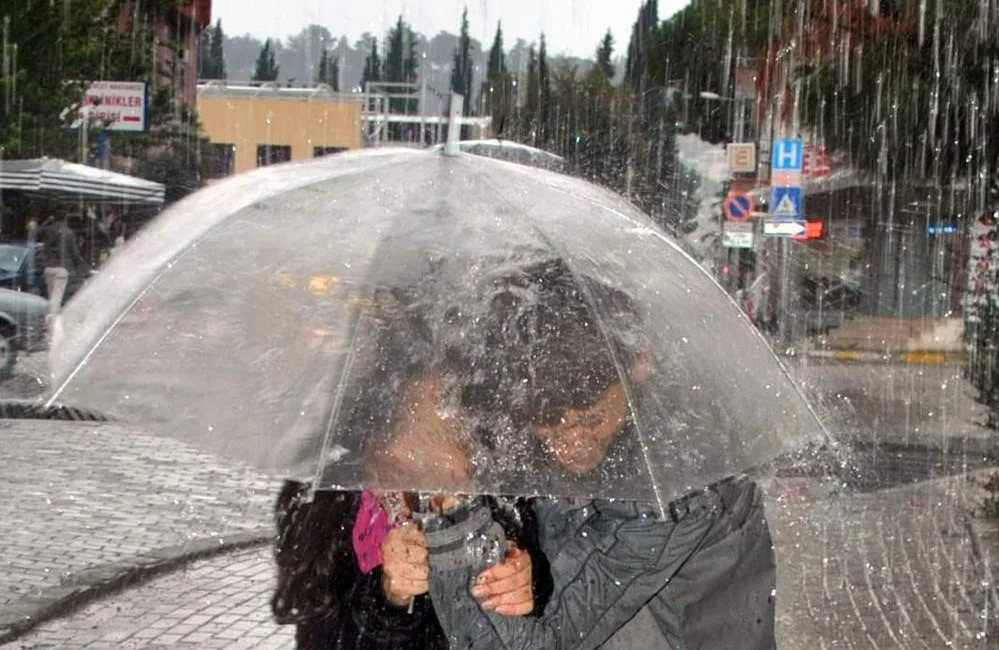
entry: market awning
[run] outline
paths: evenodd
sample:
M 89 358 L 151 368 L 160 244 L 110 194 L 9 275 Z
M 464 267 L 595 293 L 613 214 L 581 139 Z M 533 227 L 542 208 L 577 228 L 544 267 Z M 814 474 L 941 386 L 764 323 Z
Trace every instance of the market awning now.
M 0 160 L 0 190 L 17 190 L 68 198 L 161 205 L 164 201 L 165 187 L 161 184 L 119 173 L 87 166 L 58 159 L 40 158 L 23 160 Z

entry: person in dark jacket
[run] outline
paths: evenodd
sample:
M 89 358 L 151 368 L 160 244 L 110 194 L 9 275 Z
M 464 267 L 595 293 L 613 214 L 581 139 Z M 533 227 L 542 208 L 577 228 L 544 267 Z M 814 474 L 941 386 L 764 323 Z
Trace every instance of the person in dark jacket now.
M 748 476 L 734 476 L 669 503 L 665 517 L 654 503 L 536 498 L 532 504 L 539 524 L 541 545 L 550 564 L 553 592 L 539 617 L 503 618 L 480 607 L 477 599 L 490 597 L 490 585 L 469 585 L 482 564 L 480 547 L 490 527 L 481 498 L 457 499 L 452 504 L 452 521 L 426 533 L 431 568 L 430 595 L 452 650 L 628 649 L 770 650 L 776 647 L 774 628 L 775 561 L 760 488 Z M 597 472 L 608 450 L 630 425 L 630 406 L 619 372 L 627 371 L 626 381 L 639 382 L 651 371 L 642 351 L 596 322 L 565 263 L 557 261 L 524 270 L 515 284 L 531 286 L 532 300 L 500 299 L 496 303 L 511 308 L 510 316 L 495 320 L 496 336 L 523 342 L 519 345 L 491 345 L 490 406 L 515 413 L 523 428 L 547 449 L 547 458 L 576 473 Z M 628 297 L 588 280 L 590 300 L 627 304 Z M 463 549 L 454 547 L 455 529 L 468 540 Z
M 308 484 L 288 480 L 280 493 L 275 509 L 278 536 L 275 554 L 278 570 L 277 586 L 270 606 L 278 623 L 295 625 L 297 645 L 301 650 L 410 649 L 444 650 L 449 646 L 428 595 L 429 565 L 424 533 L 415 515 L 429 513 L 429 499 L 381 490 L 362 491 L 318 490 L 310 497 Z M 429 437 L 440 430 L 429 409 L 440 385 L 418 381 L 426 362 L 420 344 L 404 334 L 420 330 L 417 314 L 399 315 L 405 295 L 397 298 L 382 296 L 373 308 L 380 316 L 371 330 L 373 343 L 366 357 L 369 370 L 356 380 L 344 401 L 344 417 L 337 422 L 340 440 L 361 452 L 354 456 L 372 460 L 363 485 L 384 486 L 376 471 L 390 471 L 393 484 L 406 483 L 409 471 L 416 486 L 425 468 L 414 465 L 406 455 L 406 444 L 441 452 L 441 445 L 428 445 Z M 492 584 L 498 603 L 484 598 L 482 604 L 502 617 L 535 614 L 544 606 L 548 575 L 531 507 L 524 499 L 506 503 L 495 499 L 484 503 L 483 513 L 497 526 L 500 552 L 491 567 L 482 566 L 475 576 L 481 584 Z M 441 455 L 436 470 L 446 473 L 449 458 Z M 390 421 L 385 435 L 371 423 Z M 382 444 L 387 439 L 396 443 L 393 447 Z M 409 387 L 400 394 L 396 386 Z
M 275 553 L 278 570 L 277 587 L 270 603 L 276 622 L 296 625 L 296 647 L 302 650 L 410 649 L 417 650 L 445 650 L 450 647 L 437 619 L 433 604 L 426 594 L 428 566 L 426 549 L 421 529 L 412 523 L 395 528 L 381 546 L 383 560 L 376 566 L 365 566 L 357 551 L 357 522 L 365 503 L 358 492 L 322 490 L 309 499 L 307 485 L 296 481 L 285 481 L 275 508 L 278 537 Z M 525 499 L 506 509 L 494 500 L 488 502 L 489 516 L 499 523 L 512 551 L 507 562 L 493 568 L 495 579 L 488 573 L 480 574 L 480 583 L 497 585 L 496 606 L 492 609 L 502 616 L 522 616 L 538 612 L 545 602 L 534 598 L 534 593 L 545 594 L 551 590 L 543 584 L 533 586 L 540 579 L 532 573 L 531 555 L 541 556 L 534 513 Z M 389 576 L 402 573 L 403 584 L 394 594 Z M 353 528 L 355 544 L 349 542 Z
M 39 262 L 42 267 L 50 305 L 49 322 L 61 311 L 64 296 L 70 277 L 70 272 L 87 265 L 78 249 L 76 235 L 69 226 L 66 217 L 58 218 L 50 215 L 38 230 L 37 241 L 43 245 L 39 257 Z

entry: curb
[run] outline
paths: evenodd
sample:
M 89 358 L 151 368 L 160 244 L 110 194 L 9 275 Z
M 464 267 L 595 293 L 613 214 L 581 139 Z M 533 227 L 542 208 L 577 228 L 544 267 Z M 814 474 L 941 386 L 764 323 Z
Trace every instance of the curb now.
M 256 531 L 235 534 L 217 538 L 203 539 L 179 545 L 155 549 L 120 561 L 88 568 L 75 573 L 62 584 L 44 589 L 39 592 L 24 596 L 0 614 L 0 645 L 13 641 L 43 623 L 68 614 L 93 601 L 168 572 L 178 569 L 194 561 L 208 558 L 228 552 L 265 545 L 272 542 L 274 533 L 269 528 Z
M 999 569 L 999 559 L 989 553 L 983 549 L 983 535 L 981 530 L 982 524 L 977 523 L 978 519 L 974 513 L 967 513 L 964 518 L 965 528 L 971 542 L 972 555 L 985 575 L 985 584 L 983 585 L 987 592 L 987 598 L 991 600 L 992 608 L 999 608 L 999 584 L 996 580 L 996 569 Z
M 894 363 L 927 365 L 932 364 L 960 364 L 966 362 L 966 355 L 962 353 L 956 353 L 921 351 L 900 352 L 896 353 L 886 352 L 876 352 L 857 350 L 813 350 L 802 351 L 801 356 L 818 359 L 868 363 Z

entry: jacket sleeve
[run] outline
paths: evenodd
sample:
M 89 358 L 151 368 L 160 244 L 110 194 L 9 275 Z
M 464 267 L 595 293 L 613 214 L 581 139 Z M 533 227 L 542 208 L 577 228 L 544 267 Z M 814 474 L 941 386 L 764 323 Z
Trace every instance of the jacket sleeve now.
M 75 268 L 86 266 L 89 268 L 89 263 L 84 258 L 80 252 L 77 244 L 76 237 L 72 232 L 66 234 L 68 241 L 67 245 L 68 247 L 69 255 Z
M 427 596 L 419 596 L 414 600 L 412 610 L 392 604 L 384 595 L 380 567 L 369 574 L 360 576 L 352 591 L 345 614 L 351 617 L 351 630 L 346 635 L 352 638 L 350 647 L 380 648 L 399 650 L 410 648 L 440 648 L 443 635 L 435 618 L 430 600 Z
M 554 591 L 543 613 L 535 617 L 508 617 L 483 611 L 470 593 L 470 585 L 477 573 L 474 567 L 454 567 L 440 564 L 437 540 L 428 534 L 431 568 L 430 590 L 439 619 L 454 648 L 473 650 L 591 650 L 599 647 L 662 589 L 679 568 L 690 549 L 696 548 L 710 525 L 708 517 L 689 517 L 676 524 L 655 518 L 653 509 L 643 510 L 637 505 L 605 503 L 594 505 L 593 514 L 560 544 L 557 554 L 549 558 Z M 454 598 L 457 603 L 440 606 L 442 598 Z

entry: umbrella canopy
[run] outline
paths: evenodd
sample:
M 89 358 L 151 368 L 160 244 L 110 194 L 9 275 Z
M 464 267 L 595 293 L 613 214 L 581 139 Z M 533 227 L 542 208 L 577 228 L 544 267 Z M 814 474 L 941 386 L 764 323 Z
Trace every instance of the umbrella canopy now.
M 724 291 L 646 217 L 622 199 L 588 183 L 553 173 L 464 154 L 449 158 L 433 151 L 377 150 L 256 170 L 201 191 L 174 206 L 124 248 L 62 313 L 62 334 L 51 350 L 53 403 L 89 408 L 266 468 L 322 478 L 323 484 L 348 488 L 376 482 L 383 487 L 667 500 L 730 474 L 756 466 L 806 442 L 822 440 L 825 432 L 775 356 Z M 569 428 L 594 416 L 592 428 L 607 429 L 595 457 Z M 416 471 L 388 472 L 377 462 L 384 450 Z M 464 455 L 459 485 L 452 481 L 455 455 Z
M 142 204 L 161 205 L 164 201 L 165 189 L 162 184 L 114 172 L 56 159 L 40 158 L 24 160 L 0 160 L 0 189 L 11 189 L 65 197 L 98 200 L 110 200 Z
M 565 159 L 552 153 L 537 148 L 507 140 L 493 139 L 481 139 L 479 140 L 463 140 L 458 143 L 459 149 L 464 152 L 543 168 L 555 171 L 564 171 Z

